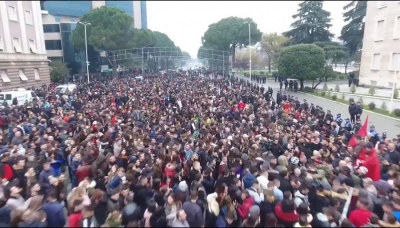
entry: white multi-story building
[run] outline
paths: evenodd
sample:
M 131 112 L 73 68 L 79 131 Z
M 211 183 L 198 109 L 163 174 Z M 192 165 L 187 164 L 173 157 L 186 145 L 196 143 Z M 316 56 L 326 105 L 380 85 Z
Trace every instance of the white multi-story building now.
M 367 11 L 365 21 L 365 30 L 364 34 L 362 55 L 360 69 L 360 83 L 370 84 L 375 86 L 392 87 L 395 81 L 397 87 L 400 87 L 400 73 L 396 72 L 400 70 L 400 1 L 368 1 L 367 6 Z
M 41 85 L 49 83 L 50 79 L 49 67 L 46 52 L 42 22 L 40 1 L 0 1 L 0 72 L 1 76 L 0 85 L 0 90 L 4 91 L 11 89 Z

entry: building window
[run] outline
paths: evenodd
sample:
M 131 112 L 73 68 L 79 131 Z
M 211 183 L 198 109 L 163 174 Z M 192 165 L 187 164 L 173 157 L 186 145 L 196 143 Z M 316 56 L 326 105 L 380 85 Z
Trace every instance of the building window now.
M 34 40 L 30 39 L 29 40 L 29 46 L 31 53 L 38 53 L 37 48 L 37 47 Z
M 385 1 L 377 1 L 378 10 L 379 9 L 386 7 L 387 5 Z
M 376 30 L 376 41 L 380 41 L 384 39 L 384 28 L 385 22 L 384 20 L 380 20 L 379 22 L 378 20 L 376 27 L 377 25 Z
M 372 66 L 372 70 L 380 70 L 381 54 L 377 53 L 378 54 L 374 54 L 373 57 Z
M 400 53 L 392 53 L 391 63 L 390 68 L 390 70 L 394 71 L 395 70 L 400 70 Z
M 22 53 L 22 49 L 20 41 L 20 39 L 18 38 L 13 37 L 13 46 L 16 53 Z
M 14 6 L 8 6 L 8 12 L 9 20 L 14 21 L 18 21 L 18 19 L 16 9 Z
M 60 31 L 60 25 L 58 24 L 45 24 L 47 25 L 43 25 L 43 29 L 44 33 L 59 33 Z
M 400 16 L 398 16 L 397 15 L 396 20 L 394 24 L 395 28 L 394 26 L 394 39 L 399 39 L 400 37 Z
M 377 85 L 377 81 L 371 80 L 371 85 L 376 86 Z
M 46 50 L 62 50 L 62 45 L 61 40 L 45 40 L 45 44 Z
M 25 74 L 23 70 L 19 70 L 19 76 L 21 81 L 28 81 L 28 79 Z
M 59 16 L 54 16 L 55 21 L 59 23 L 61 21 L 61 17 Z
M 40 80 L 40 77 L 38 69 L 34 69 L 34 72 L 35 80 Z
M 4 45 L 3 38 L 4 37 L 0 36 L 0 52 L 4 52 Z
M 71 30 L 71 23 L 62 23 L 60 24 L 61 30 L 61 32 L 71 32 L 72 28 Z M 76 25 L 75 23 L 72 25 Z
M 33 21 L 31 12 L 27 10 L 25 10 L 25 23 L 29 25 L 33 25 Z
M 8 76 L 5 70 L 2 70 L 0 73 L 1 74 L 1 78 L 4 83 L 10 83 L 11 81 Z
M 48 58 L 51 62 L 58 61 L 63 62 L 63 58 L 61 57 L 48 57 Z

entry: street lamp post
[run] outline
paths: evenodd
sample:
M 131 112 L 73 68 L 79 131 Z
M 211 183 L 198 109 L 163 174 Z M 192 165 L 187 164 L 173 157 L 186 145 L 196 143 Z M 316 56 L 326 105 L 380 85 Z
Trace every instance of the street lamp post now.
M 252 21 L 248 22 L 244 22 L 247 24 L 248 24 L 249 38 L 249 75 L 251 81 L 252 65 L 251 67 L 252 61 L 251 45 L 251 24 L 254 22 Z
M 82 21 L 78 22 L 84 26 L 85 40 L 85 44 L 86 60 L 86 65 L 87 75 L 87 79 L 88 83 L 90 83 L 89 72 L 89 63 L 88 56 L 87 39 L 87 25 L 91 25 L 91 23 L 85 22 L 80 22 Z

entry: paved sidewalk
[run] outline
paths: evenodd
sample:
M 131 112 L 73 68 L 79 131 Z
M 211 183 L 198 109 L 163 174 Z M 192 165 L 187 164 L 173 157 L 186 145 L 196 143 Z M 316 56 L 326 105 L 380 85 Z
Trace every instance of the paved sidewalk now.
M 400 132 L 400 121 L 386 117 L 373 113 L 367 112 L 365 109 L 361 117 L 362 122 L 364 121 L 367 115 L 369 115 L 369 125 L 375 125 L 377 132 L 381 135 L 383 131 L 387 133 L 388 137 L 395 138 Z M 349 117 L 348 106 L 334 101 L 310 95 L 305 93 L 299 92 L 291 92 L 287 91 L 286 93 L 297 97 L 302 102 L 305 98 L 309 104 L 312 103 L 316 105 L 320 106 L 324 108 L 324 110 L 330 110 L 335 117 L 339 112 L 343 118 Z M 274 98 L 276 98 L 276 93 L 279 89 L 279 83 L 275 83 L 274 81 L 266 81 L 268 82 L 262 86 L 266 87 L 270 86 L 274 91 Z M 247 78 L 241 77 L 243 79 L 248 80 Z

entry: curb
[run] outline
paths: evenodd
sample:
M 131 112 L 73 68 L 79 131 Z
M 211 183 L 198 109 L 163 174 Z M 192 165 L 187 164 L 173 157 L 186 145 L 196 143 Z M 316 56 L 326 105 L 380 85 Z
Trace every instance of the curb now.
M 384 115 L 379 113 L 373 112 L 369 110 L 363 109 L 363 111 L 373 114 L 383 117 L 398 121 L 400 121 L 399 119 L 392 117 Z M 335 101 L 324 98 L 310 94 L 298 91 L 301 93 L 317 98 L 325 100 L 336 103 L 337 104 L 343 105 L 345 106 L 349 106 L 342 103 Z

